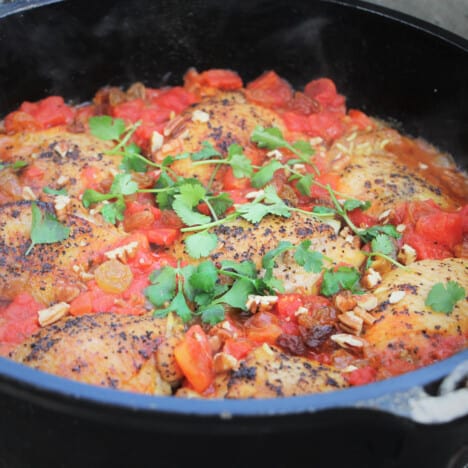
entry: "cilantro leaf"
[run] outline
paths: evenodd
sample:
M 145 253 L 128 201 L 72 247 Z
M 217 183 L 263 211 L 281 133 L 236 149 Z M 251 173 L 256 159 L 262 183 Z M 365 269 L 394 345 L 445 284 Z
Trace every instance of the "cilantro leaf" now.
M 363 201 L 355 199 L 347 199 L 343 204 L 343 206 L 344 210 L 348 211 L 352 211 L 359 208 L 360 209 L 364 211 L 368 209 L 371 205 L 370 201 Z
M 190 154 L 190 156 L 193 161 L 197 161 L 206 160 L 211 158 L 214 156 L 221 156 L 221 153 L 214 148 L 212 144 L 208 141 L 203 141 L 202 144 L 202 148 L 200 151 L 196 152 Z
M 31 236 L 31 244 L 25 253 L 25 257 L 29 254 L 35 245 L 40 244 L 48 244 L 62 241 L 68 238 L 70 233 L 70 228 L 61 224 L 53 214 L 47 212 L 43 215 L 41 211 L 35 203 L 31 203 L 32 215 L 32 220 L 30 238 Z
M 390 255 L 394 253 L 395 247 L 391 239 L 388 235 L 384 234 L 378 234 L 371 242 L 372 252 L 377 252 L 386 255 Z
M 202 231 L 202 232 L 191 235 L 185 238 L 184 242 L 185 244 L 185 248 L 190 257 L 196 259 L 208 256 L 212 250 L 216 248 L 218 239 L 216 234 L 206 231 Z
M 306 272 L 312 272 L 317 273 L 321 271 L 323 267 L 323 255 L 321 252 L 313 251 L 309 251 L 311 240 L 303 240 L 296 249 L 294 256 L 296 263 L 304 268 Z
M 288 241 L 281 241 L 276 248 L 271 250 L 264 255 L 262 259 L 262 267 L 266 270 L 273 269 L 276 265 L 275 261 L 277 257 L 278 257 L 288 250 L 292 249 L 294 247 L 292 243 Z
M 236 178 L 240 178 L 249 177 L 252 175 L 253 171 L 252 165 L 250 159 L 242 153 L 236 153 L 230 156 L 228 160 L 233 170 L 233 173 Z
M 114 198 L 116 198 L 114 194 L 110 193 L 104 194 L 100 192 L 98 192 L 92 189 L 87 189 L 83 194 L 82 198 L 82 202 L 83 206 L 87 208 L 93 204 L 94 204 L 107 200 Z
M 293 147 L 301 153 L 301 155 L 308 156 L 312 156 L 315 152 L 315 151 L 311 144 L 307 141 L 303 140 L 296 140 L 292 145 Z M 301 160 L 304 162 L 308 162 L 307 157 L 305 161 L 302 157 Z
M 189 207 L 194 207 L 203 199 L 206 194 L 206 189 L 201 185 L 187 183 L 179 186 L 179 190 L 180 194 L 175 199 L 180 200 Z
M 126 207 L 123 198 L 118 198 L 116 202 L 103 205 L 101 209 L 101 213 L 104 219 L 111 224 L 116 224 L 117 220 L 122 221 L 124 218 L 124 212 Z
M 275 172 L 280 169 L 284 167 L 278 160 L 273 160 L 262 167 L 259 171 L 254 174 L 251 180 L 251 185 L 256 188 L 260 188 L 264 186 L 269 182 L 270 182 L 273 177 Z
M 190 321 L 192 317 L 192 311 L 189 307 L 184 296 L 183 292 L 179 289 L 176 295 L 172 300 L 170 304 L 167 308 L 155 311 L 154 315 L 157 317 L 163 317 L 167 316 L 170 312 L 174 312 L 181 318 L 184 323 L 186 323 Z
M 141 154 L 141 149 L 133 142 L 124 148 L 124 156 L 121 163 L 120 168 L 127 172 L 131 171 L 140 172 L 146 172 L 148 167 L 148 163 L 144 161 L 144 157 Z
M 237 209 L 238 213 L 245 219 L 251 223 L 255 224 L 261 221 L 266 215 L 270 214 L 270 210 L 268 206 L 258 203 L 248 203 L 238 206 Z
M 225 311 L 223 306 L 219 304 L 210 304 L 210 305 L 200 310 L 201 314 L 202 321 L 211 325 L 215 325 L 220 322 L 224 320 L 225 316 Z
M 188 226 L 198 225 L 202 225 L 207 223 L 211 221 L 210 217 L 200 213 L 196 212 L 182 200 L 176 196 L 172 206 L 173 209 L 182 221 Z
M 136 193 L 138 190 L 138 185 L 132 178 L 131 174 L 126 173 L 124 174 L 119 174 L 115 175 L 113 182 L 110 189 L 110 194 L 117 195 L 130 195 Z
M 282 133 L 280 129 L 276 127 L 265 128 L 261 126 L 257 126 L 254 130 L 251 136 L 251 141 L 257 144 L 261 148 L 265 148 L 271 150 L 277 149 L 283 147 L 285 142 Z
M 257 273 L 255 264 L 251 261 L 246 260 L 239 263 L 229 260 L 225 260 L 221 262 L 222 272 L 227 271 L 233 271 L 239 274 L 249 278 L 254 278 Z
M 379 234 L 382 233 L 394 238 L 398 239 L 402 236 L 396 229 L 396 227 L 390 224 L 383 225 L 379 225 L 373 226 L 364 230 L 360 235 L 360 236 L 364 241 L 369 242 Z
M 220 193 L 219 195 L 213 196 L 208 197 L 208 200 L 213 209 L 217 216 L 219 216 L 225 213 L 227 209 L 233 205 L 233 202 L 230 196 L 226 193 Z
M 314 179 L 313 175 L 311 174 L 307 174 L 305 175 L 299 179 L 296 185 L 297 188 L 301 194 L 306 196 L 310 196 L 311 192 L 311 187 L 313 183 Z
M 235 308 L 238 308 L 244 310 L 246 309 L 246 304 L 248 295 L 254 293 L 254 287 L 251 281 L 243 278 L 236 280 L 228 291 L 220 297 L 216 299 L 215 303 L 225 303 Z
M 455 281 L 448 281 L 445 285 L 442 283 L 436 283 L 431 289 L 425 301 L 425 305 L 429 307 L 434 311 L 448 314 L 452 312 L 456 303 L 466 297 L 466 292 L 464 288 Z
M 91 134 L 96 137 L 102 140 L 118 140 L 122 135 L 125 131 L 126 126 L 124 120 L 119 118 L 114 119 L 109 116 L 95 116 L 88 119 Z
M 218 275 L 217 270 L 211 261 L 206 261 L 199 264 L 194 272 L 189 279 L 190 283 L 195 289 L 207 292 L 213 291 L 213 290 L 218 279 Z
M 321 294 L 328 297 L 337 293 L 342 289 L 348 290 L 355 292 L 359 290 L 360 273 L 354 268 L 342 266 L 335 270 L 331 269 L 325 271 L 323 277 L 321 288 Z
M 62 188 L 63 189 L 53 189 L 47 186 L 43 188 L 43 192 L 46 194 L 53 195 L 67 195 L 67 193 L 66 189 Z
M 144 291 L 145 296 L 151 303 L 157 307 L 161 307 L 167 302 L 171 300 L 174 296 L 176 285 L 176 273 L 174 268 L 170 267 L 164 267 L 163 269 L 157 270 L 150 275 L 150 280 L 153 284 L 147 287 Z

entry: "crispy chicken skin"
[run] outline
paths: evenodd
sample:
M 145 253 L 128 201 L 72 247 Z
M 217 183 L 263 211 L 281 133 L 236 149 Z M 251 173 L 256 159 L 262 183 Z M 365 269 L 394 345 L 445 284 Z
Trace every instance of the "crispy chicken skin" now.
M 160 162 L 169 155 L 173 156 L 185 152 L 195 152 L 202 149 L 202 143 L 206 141 L 210 143 L 225 157 L 229 146 L 235 142 L 244 148 L 244 153 L 257 163 L 261 163 L 259 159 L 263 153 L 250 140 L 251 134 L 257 125 L 268 127 L 275 126 L 283 129 L 283 123 L 276 113 L 266 108 L 247 102 L 242 93 L 220 93 L 215 96 L 191 107 L 169 124 L 169 128 L 173 129 L 163 146 L 153 156 L 156 161 Z M 208 182 L 214 168 L 213 164 L 194 167 L 190 158 L 174 162 L 170 167 L 182 176 L 198 178 L 204 185 Z M 197 110 L 209 115 L 209 120 L 205 122 L 197 121 Z M 223 167 L 219 173 L 224 172 Z
M 254 225 L 242 219 L 238 219 L 228 224 L 216 227 L 213 231 L 218 236 L 218 247 L 207 257 L 214 262 L 220 262 L 224 260 L 244 261 L 251 260 L 260 269 L 263 256 L 271 250 L 277 247 L 280 241 L 288 241 L 295 245 L 307 239 L 312 241 L 310 249 L 322 252 L 325 256 L 330 257 L 334 263 L 343 263 L 358 267 L 363 263 L 365 257 L 360 250 L 360 243 L 357 237 L 350 243 L 336 233 L 333 227 L 315 219 L 298 213 L 293 213 L 290 218 L 284 218 L 273 216 L 267 216 L 258 225 Z M 314 284 L 321 275 L 317 273 L 307 273 L 294 261 L 290 254 L 286 253 L 277 261 L 278 265 L 274 272 L 276 277 L 284 281 L 286 292 L 292 292 L 298 287 L 305 288 L 308 292 L 312 292 Z M 173 252 L 177 258 L 185 258 L 183 241 L 173 245 Z
M 215 382 L 216 391 L 214 397 L 219 398 L 268 398 L 299 395 L 336 390 L 347 386 L 341 373 L 333 368 L 305 358 L 287 355 L 276 347 L 263 344 L 251 352 L 240 364 L 238 370 L 218 375 Z
M 464 259 L 449 258 L 442 260 L 424 260 L 413 263 L 407 270 L 396 269 L 385 275 L 383 282 L 374 292 L 379 301 L 379 306 L 372 312 L 378 321 L 367 329 L 363 337 L 370 343 L 366 352 L 369 357 L 375 357 L 381 360 L 388 371 L 409 370 L 426 365 L 454 353 L 465 346 L 468 335 L 468 303 L 466 298 L 458 302 L 451 313 L 433 312 L 425 303 L 426 298 L 433 285 L 439 282 L 455 281 L 468 291 L 468 261 Z M 399 293 L 401 298 L 396 302 Z M 401 369 L 402 361 L 405 365 Z
M 40 370 L 81 382 L 118 389 L 150 394 L 171 395 L 171 385 L 162 379 L 156 367 L 155 353 L 165 336 L 166 330 L 166 319 L 160 319 L 149 316 L 131 316 L 102 313 L 94 315 L 86 315 L 74 318 L 66 318 L 41 330 L 15 349 L 9 356 L 14 360 Z
M 122 238 L 125 234 L 120 232 L 111 225 L 102 226 L 72 215 L 66 217 L 65 223 L 71 230 L 68 238 L 60 242 L 36 245 L 26 257 L 25 254 L 31 243 L 30 235 L 32 220 L 32 202 L 23 201 L 0 206 L 0 251 L 1 255 L 0 270 L 0 298 L 4 300 L 13 299 L 20 291 L 29 293 L 39 302 L 46 305 L 61 301 L 70 302 L 79 292 L 80 281 L 77 275 L 73 270 L 73 265 L 87 262 L 92 253 L 100 250 Z M 47 212 L 54 214 L 52 205 L 41 202 L 35 202 L 43 214 Z
M 334 143 L 328 154 L 332 167 L 340 173 L 340 180 L 337 190 L 351 197 L 363 200 L 370 200 L 372 204 L 367 213 L 374 215 L 379 215 L 386 210 L 392 208 L 400 202 L 432 199 L 442 207 L 451 207 L 456 206 L 456 199 L 449 196 L 450 190 L 441 190 L 442 180 L 434 181 L 427 176 L 427 165 L 409 167 L 406 160 L 403 162 L 398 155 L 400 151 L 407 156 L 410 151 L 416 151 L 416 144 L 412 142 L 413 148 L 407 148 L 406 140 L 394 130 L 388 129 L 382 129 L 369 132 L 361 132 L 349 142 L 349 136 L 341 138 Z M 458 197 L 466 197 L 468 193 L 465 178 L 458 174 Z M 453 169 L 440 167 L 440 172 L 450 172 L 453 178 L 447 181 L 448 186 L 454 186 L 455 173 Z
M 12 161 L 23 161 L 42 171 L 42 175 L 33 181 L 24 178 L 25 170 L 17 172 L 18 183 L 20 187 L 29 187 L 38 199 L 48 199 L 42 191 L 43 187 L 49 187 L 53 189 L 65 188 L 69 197 L 76 198 L 88 187 L 87 183 L 92 177 L 93 187 L 108 186 L 112 183 L 113 175 L 118 169 L 122 157 L 104 154 L 114 146 L 111 142 L 100 140 L 87 133 L 71 133 L 63 127 L 55 127 L 47 130 L 23 133 L 17 133 L 11 136 L 2 136 L 0 140 L 0 159 L 5 162 Z M 22 191 L 14 190 L 8 190 L 9 186 L 3 184 L 0 188 L 0 202 L 18 201 L 23 199 Z M 0 181 L 6 176 L 0 170 Z M 87 178 L 83 172 L 87 170 L 91 171 Z M 78 209 L 82 208 L 80 203 L 75 203 Z

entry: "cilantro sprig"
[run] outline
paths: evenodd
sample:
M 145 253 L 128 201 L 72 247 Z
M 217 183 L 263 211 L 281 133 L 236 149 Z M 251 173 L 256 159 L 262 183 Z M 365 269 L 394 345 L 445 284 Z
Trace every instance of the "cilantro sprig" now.
M 123 214 L 126 208 L 124 196 L 131 195 L 138 191 L 138 184 L 132 180 L 131 174 L 116 174 L 114 180 L 108 193 L 102 193 L 89 188 L 83 193 L 82 202 L 84 207 L 88 208 L 92 205 L 106 201 L 113 200 L 112 202 L 102 205 L 100 209 L 102 215 L 105 220 L 114 225 L 118 220 L 122 221 L 124 217 Z
M 0 170 L 7 169 L 5 168 L 10 168 L 14 171 L 17 171 L 27 166 L 28 164 L 26 161 L 18 160 L 14 162 L 4 162 L 0 163 Z
M 36 203 L 31 203 L 32 214 L 31 235 L 30 233 L 31 243 L 25 253 L 25 257 L 31 252 L 35 245 L 42 244 L 49 244 L 59 242 L 68 238 L 70 233 L 70 228 L 61 224 L 53 214 L 47 212 L 43 215 L 41 210 L 38 207 Z
M 450 314 L 455 306 L 455 304 L 466 297 L 466 290 L 461 285 L 454 281 L 449 281 L 446 283 L 436 283 L 431 289 L 425 301 L 425 305 L 437 312 L 441 312 L 446 314 Z

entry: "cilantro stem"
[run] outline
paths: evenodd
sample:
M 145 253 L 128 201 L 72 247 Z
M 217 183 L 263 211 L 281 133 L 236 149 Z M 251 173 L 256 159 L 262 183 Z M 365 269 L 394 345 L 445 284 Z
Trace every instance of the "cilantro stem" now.
M 399 268 L 404 269 L 402 270 L 410 271 L 410 268 L 409 268 L 395 260 L 389 256 L 380 252 L 367 252 L 361 251 L 364 255 L 370 258 L 375 256 L 380 257 L 388 261 Z
M 118 151 L 126 145 L 136 130 L 141 124 L 142 123 L 141 121 L 137 121 L 126 130 L 126 134 L 112 150 L 107 151 L 107 154 L 117 154 Z
M 207 185 L 207 189 L 210 190 L 211 190 L 215 178 L 221 166 L 218 163 L 213 170 L 210 176 L 210 178 Z
M 207 206 L 210 211 L 211 214 L 215 221 L 218 221 L 219 219 L 213 207 L 207 198 L 206 197 L 201 200 L 207 205 Z
M 224 218 L 208 223 L 202 225 L 194 226 L 183 228 L 182 227 L 181 232 L 190 232 L 208 229 L 225 223 L 233 220 L 240 216 L 240 213 L 236 212 L 234 212 Z
M 343 217 L 346 223 L 351 229 L 355 234 L 362 238 L 362 234 L 363 234 L 365 230 L 356 227 L 347 214 L 346 210 L 343 209 L 341 205 L 338 201 L 333 190 L 329 184 L 324 187 L 328 192 L 338 214 Z

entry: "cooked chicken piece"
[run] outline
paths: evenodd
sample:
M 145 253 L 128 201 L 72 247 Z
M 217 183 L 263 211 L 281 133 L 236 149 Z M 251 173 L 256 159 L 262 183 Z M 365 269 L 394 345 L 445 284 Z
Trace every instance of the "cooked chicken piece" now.
M 245 359 L 241 361 L 238 370 L 218 375 L 215 381 L 215 398 L 264 398 L 283 397 L 330 391 L 339 389 L 347 386 L 342 374 L 334 368 L 305 358 L 287 355 L 278 348 L 264 344 L 251 352 Z
M 29 178 L 27 167 L 16 173 L 16 184 L 22 189 L 29 186 L 36 198 L 47 199 L 46 195 L 42 191 L 45 186 L 54 189 L 65 189 L 67 193 L 73 200 L 73 204 L 78 210 L 83 208 L 77 198 L 87 188 L 109 188 L 121 162 L 121 156 L 108 155 L 104 153 L 113 147 L 113 143 L 97 139 L 88 133 L 70 133 L 63 127 L 56 127 L 45 130 L 33 132 L 19 133 L 9 136 L 3 136 L 0 141 L 0 160 L 7 162 L 23 161 L 43 174 L 34 178 Z M 8 185 L 3 184 L 0 188 L 0 203 L 24 199 L 22 190 L 15 190 L 11 181 Z M 6 173 L 9 169 L 0 172 L 0 181 L 6 178 L 11 179 L 11 174 Z
M 158 395 L 171 395 L 171 385 L 162 379 L 156 368 L 155 355 L 159 345 L 164 341 L 166 332 L 166 319 L 154 318 L 150 315 L 144 316 L 132 316 L 103 313 L 95 315 L 88 315 L 62 320 L 41 330 L 15 349 L 10 355 L 12 359 L 36 369 L 85 383 L 125 390 Z
M 294 246 L 307 239 L 312 243 L 309 250 L 322 252 L 326 256 L 332 259 L 334 263 L 340 263 L 358 267 L 363 263 L 365 257 L 360 250 L 360 242 L 358 238 L 354 238 L 351 242 L 336 234 L 335 229 L 331 226 L 315 219 L 298 213 L 293 213 L 290 218 L 271 216 L 265 217 L 258 225 L 254 225 L 242 219 L 238 219 L 228 224 L 219 226 L 213 229 L 218 238 L 218 247 L 207 257 L 214 262 L 220 262 L 224 260 L 244 261 L 251 259 L 260 270 L 263 256 L 268 252 L 277 247 L 280 241 L 290 241 Z M 275 276 L 284 281 L 286 292 L 293 292 L 297 288 L 301 288 L 310 293 L 316 292 L 314 286 L 321 273 L 308 273 L 302 267 L 298 266 L 290 252 L 286 252 L 282 257 L 277 260 L 277 267 L 274 272 Z M 173 245 L 173 254 L 178 258 L 185 258 L 183 240 Z
M 93 253 L 97 252 L 126 236 L 111 225 L 104 226 L 92 223 L 80 217 L 69 215 L 63 223 L 71 229 L 68 238 L 60 242 L 36 244 L 27 256 L 25 254 L 31 244 L 32 202 L 24 201 L 0 206 L 0 251 L 2 258 L 0 265 L 0 299 L 5 300 L 12 299 L 20 292 L 28 292 L 39 302 L 47 306 L 60 301 L 68 302 L 78 295 L 80 284 L 79 276 L 73 269 L 74 264 L 88 268 L 88 263 Z M 47 213 L 54 214 L 53 208 L 48 204 L 41 202 L 36 202 L 36 206 L 41 210 L 43 216 Z
M 154 159 L 159 162 L 169 155 L 174 156 L 181 153 L 190 152 L 196 152 L 202 149 L 202 143 L 206 141 L 210 143 L 226 158 L 228 146 L 234 143 L 238 144 L 244 149 L 244 153 L 257 164 L 262 161 L 264 150 L 260 151 L 250 140 L 251 135 L 256 126 L 260 125 L 266 127 L 276 126 L 283 129 L 283 123 L 277 114 L 271 110 L 248 102 L 241 93 L 220 93 L 215 96 L 191 107 L 168 124 L 166 128 L 166 134 L 172 129 L 164 145 L 154 153 Z M 194 167 L 191 158 L 175 161 L 170 167 L 183 177 L 195 177 L 205 184 L 210 180 L 214 165 L 205 165 Z M 221 168 L 217 175 L 222 175 L 225 168 Z
M 442 207 L 452 207 L 457 205 L 457 200 L 468 197 L 468 180 L 459 173 L 455 174 L 455 165 L 452 169 L 439 167 L 439 172 L 449 171 L 453 177 L 444 185 L 441 179 L 435 180 L 435 173 L 428 170 L 429 166 L 425 164 L 410 166 L 408 162 L 411 151 L 417 152 L 418 147 L 416 142 L 410 143 L 394 130 L 388 129 L 381 129 L 368 132 L 360 132 L 349 141 L 349 135 L 337 140 L 328 153 L 332 169 L 341 174 L 337 190 L 351 197 L 363 200 L 370 200 L 372 204 L 367 213 L 374 215 L 380 215 L 385 211 L 392 208 L 399 202 L 432 199 Z M 458 194 L 448 195 L 452 193 L 449 188 L 455 186 L 454 177 L 458 180 Z M 441 190 L 441 186 L 449 189 Z
M 423 260 L 411 264 L 408 270 L 396 269 L 387 274 L 378 288 L 374 292 L 380 304 L 371 312 L 378 320 L 367 329 L 363 336 L 368 342 L 367 355 L 380 361 L 382 372 L 399 373 L 427 365 L 450 355 L 467 346 L 468 341 L 468 304 L 466 298 L 459 301 L 451 313 L 436 312 L 424 304 L 429 292 L 435 283 L 442 282 L 455 281 L 468 291 L 468 260 L 450 258 L 442 260 Z

